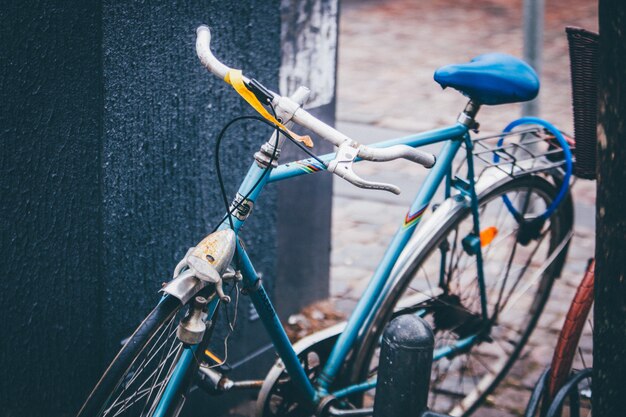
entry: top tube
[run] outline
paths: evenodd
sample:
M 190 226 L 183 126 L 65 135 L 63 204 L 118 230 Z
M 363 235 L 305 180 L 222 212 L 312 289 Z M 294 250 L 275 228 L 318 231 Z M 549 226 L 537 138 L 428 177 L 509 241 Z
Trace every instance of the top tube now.
M 468 128 L 460 123 L 451 126 L 383 141 L 368 145 L 371 148 L 384 148 L 399 145 L 405 145 L 416 148 L 453 139 L 463 136 L 468 132 Z M 326 168 L 313 158 L 309 158 L 281 164 L 270 172 L 268 182 L 275 182 L 285 180 L 297 176 L 310 174 L 327 170 Z M 327 163 L 335 158 L 336 153 L 330 153 L 318 157 L 325 163 Z M 355 162 L 361 161 L 361 158 L 357 158 Z

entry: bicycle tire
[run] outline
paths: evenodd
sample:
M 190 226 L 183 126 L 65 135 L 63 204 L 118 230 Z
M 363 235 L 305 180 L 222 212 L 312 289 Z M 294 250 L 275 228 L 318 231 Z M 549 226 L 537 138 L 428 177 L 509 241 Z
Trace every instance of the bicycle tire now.
M 547 392 L 550 399 L 552 399 L 565 383 L 569 377 L 583 332 L 584 327 L 588 320 L 594 300 L 594 296 L 593 292 L 595 272 L 595 261 L 592 260 L 589 264 L 582 280 L 578 287 L 567 314 L 556 345 L 547 382 Z
M 168 296 L 160 302 L 142 322 L 113 360 L 79 411 L 78 417 L 102 417 L 110 415 L 122 416 L 151 415 L 152 411 L 144 413 L 147 404 L 151 401 L 152 405 L 156 404 L 162 392 L 157 392 L 153 399 L 152 394 L 156 381 L 154 381 L 141 412 L 137 413 L 143 394 L 139 394 L 137 399 L 137 391 L 130 393 L 131 397 L 122 399 L 114 398 L 114 394 L 122 387 L 121 396 L 127 388 L 122 388 L 123 382 L 133 387 L 139 375 L 143 372 L 148 372 L 154 368 L 153 373 L 160 369 L 156 376 L 160 377 L 169 362 L 169 372 L 177 361 L 183 349 L 187 348 L 177 339 L 175 334 L 177 318 L 184 307 L 178 299 Z M 182 384 L 167 412 L 168 416 L 177 415 L 181 408 L 198 366 L 197 360 L 188 369 Z M 152 359 L 137 363 L 144 353 L 153 357 L 160 355 L 161 360 L 168 361 L 151 365 Z M 148 349 L 153 341 L 159 342 L 164 335 L 166 340 L 160 346 L 170 345 L 166 356 L 164 351 L 160 353 L 161 348 L 152 347 Z M 201 346 L 206 346 L 210 338 L 211 329 L 207 329 Z M 115 408 L 116 405 L 127 406 L 126 410 L 122 409 Z M 137 386 L 136 390 L 141 390 L 142 386 Z M 153 378 L 151 373 L 147 378 Z M 166 386 L 164 381 L 161 386 Z M 168 374 L 163 378 L 169 378 Z
M 427 262 L 452 232 L 456 230 L 456 241 L 459 236 L 459 225 L 472 219 L 470 209 L 466 208 L 449 217 L 420 253 L 415 255 L 418 259 L 413 269 L 397 280 L 389 295 L 384 301 L 372 321 L 370 331 L 364 332 L 360 350 L 355 357 L 355 364 L 352 371 L 352 381 L 359 381 L 372 376 L 373 368 L 371 364 L 375 356 L 380 335 L 386 325 L 398 312 L 396 307 L 403 298 L 405 291 L 409 288 L 413 277 Z M 431 397 L 428 404 L 432 411 L 468 416 L 483 402 L 504 377 L 518 356 L 535 326 L 548 298 L 554 279 L 559 276 L 567 251 L 568 242 L 542 274 L 529 310 L 529 316 L 524 329 L 520 331 L 519 339 L 510 353 L 490 381 L 483 380 L 480 391 L 472 397 L 466 396 L 461 400 L 444 407 L 433 404 L 432 393 L 440 388 L 434 371 L 431 380 Z M 501 197 L 516 192 L 537 193 L 544 201 L 546 208 L 556 196 L 559 190 L 553 184 L 538 176 L 527 176 L 513 179 L 478 197 L 481 210 L 489 203 L 495 201 L 504 206 Z M 572 225 L 573 210 L 570 194 L 550 217 L 549 225 L 543 236 L 549 233 L 550 239 L 546 260 L 566 237 Z M 435 347 L 441 344 L 444 334 L 438 334 L 437 326 L 433 326 L 435 333 Z M 468 362 L 471 352 L 476 350 L 476 345 L 472 345 L 467 352 Z M 415 311 L 419 305 L 401 311 Z M 486 256 L 484 271 L 489 271 Z M 485 222 L 481 221 L 481 227 L 485 227 Z M 434 314 L 429 314 L 432 322 Z M 507 286 L 505 278 L 503 286 Z M 462 409 L 457 407 L 462 403 Z M 360 403 L 358 399 L 353 402 Z

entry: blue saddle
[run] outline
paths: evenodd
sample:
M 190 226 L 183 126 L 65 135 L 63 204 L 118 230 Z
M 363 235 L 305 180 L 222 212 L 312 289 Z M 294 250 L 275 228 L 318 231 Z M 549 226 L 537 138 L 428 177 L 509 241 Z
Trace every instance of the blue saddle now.
M 474 58 L 469 63 L 443 66 L 435 71 L 434 78 L 443 88 L 450 87 L 460 91 L 464 95 L 481 104 L 492 105 L 528 101 L 536 97 L 539 90 L 539 80 L 535 71 L 527 64 L 521 60 L 509 55 L 498 53 L 489 53 Z

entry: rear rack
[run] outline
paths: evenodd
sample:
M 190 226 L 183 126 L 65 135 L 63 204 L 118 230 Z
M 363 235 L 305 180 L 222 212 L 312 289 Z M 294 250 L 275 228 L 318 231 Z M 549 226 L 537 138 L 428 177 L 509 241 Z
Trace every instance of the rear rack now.
M 533 127 L 516 130 L 511 132 L 495 134 L 472 139 L 473 147 L 472 153 L 474 158 L 476 181 L 488 170 L 497 169 L 513 178 L 543 172 L 548 172 L 566 165 L 562 149 L 555 136 L 542 127 L 534 126 Z M 461 164 L 456 171 L 457 176 L 459 171 L 466 164 Z M 573 141 L 568 141 L 573 151 Z
M 558 168 L 565 164 L 562 150 L 555 136 L 542 127 L 534 127 L 516 131 L 481 137 L 473 139 L 473 153 L 479 178 L 487 168 L 496 168 L 514 178 L 539 172 L 543 172 Z

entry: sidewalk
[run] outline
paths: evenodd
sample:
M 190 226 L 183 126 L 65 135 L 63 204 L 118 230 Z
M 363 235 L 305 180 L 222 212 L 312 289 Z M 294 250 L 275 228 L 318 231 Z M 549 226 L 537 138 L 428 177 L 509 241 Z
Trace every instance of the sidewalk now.
M 522 1 L 478 0 L 467 3 L 449 0 L 421 0 L 367 1 L 343 0 L 341 11 L 338 90 L 338 129 L 359 141 L 369 143 L 453 123 L 467 100 L 451 88 L 444 91 L 431 79 L 434 69 L 445 64 L 468 61 L 471 57 L 496 50 L 521 57 L 522 43 L 521 19 Z M 397 184 L 403 190 L 401 195 L 360 190 L 339 179 L 334 181 L 331 266 L 331 297 L 334 307 L 347 315 L 352 311 L 423 178 L 426 170 L 408 162 L 396 161 L 383 164 L 359 164 L 357 170 L 364 178 Z M 579 181 L 574 188 L 576 216 L 575 232 L 562 278 L 556 282 L 544 313 L 524 352 L 506 379 L 476 416 L 519 416 L 525 408 L 531 388 L 550 359 L 566 311 L 589 258 L 594 254 L 595 182 Z M 566 131 L 572 132 L 568 57 L 564 26 L 576 25 L 597 31 L 596 3 L 580 0 L 572 0 L 564 7 L 547 2 L 544 62 L 542 74 L 541 115 Z M 497 130 L 521 115 L 521 105 L 483 107 L 478 118 L 485 130 Z

